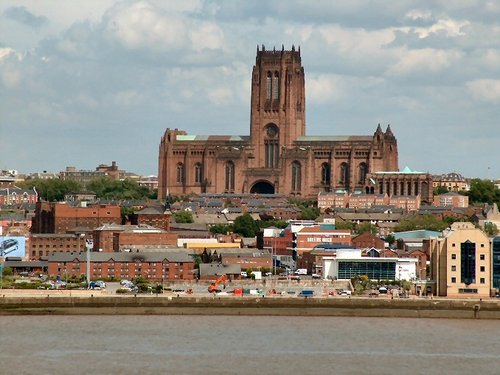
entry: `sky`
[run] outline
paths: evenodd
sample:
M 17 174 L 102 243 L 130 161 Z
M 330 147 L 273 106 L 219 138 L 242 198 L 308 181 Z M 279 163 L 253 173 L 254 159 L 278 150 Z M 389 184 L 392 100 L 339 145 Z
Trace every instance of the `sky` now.
M 373 135 L 379 122 L 384 130 L 389 123 L 398 141 L 399 167 L 438 174 L 457 172 L 467 177 L 500 179 L 500 1 L 453 0 L 413 1 L 310 0 L 252 1 L 240 0 L 126 1 L 106 0 L 64 1 L 32 0 L 1 0 L 0 5 L 0 168 L 26 173 L 46 171 L 59 172 L 70 166 L 87 171 L 116 160 L 120 169 L 143 175 L 157 175 L 159 142 L 166 128 L 180 128 L 189 134 L 249 135 L 251 73 L 255 60 L 257 46 L 280 49 L 300 48 L 306 76 L 306 135 Z

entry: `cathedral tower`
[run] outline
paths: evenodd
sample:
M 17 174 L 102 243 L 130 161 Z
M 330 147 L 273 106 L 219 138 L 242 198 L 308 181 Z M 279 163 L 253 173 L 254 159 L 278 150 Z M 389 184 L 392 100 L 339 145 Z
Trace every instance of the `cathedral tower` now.
M 263 45 L 261 50 L 257 47 L 256 65 L 253 67 L 252 78 L 251 103 L 251 117 L 250 132 L 251 142 L 255 147 L 254 152 L 260 168 L 279 168 L 280 152 L 281 148 L 291 146 L 298 137 L 305 135 L 305 81 L 304 70 L 301 64 L 300 47 L 297 52 L 294 46 L 289 50 L 266 50 Z

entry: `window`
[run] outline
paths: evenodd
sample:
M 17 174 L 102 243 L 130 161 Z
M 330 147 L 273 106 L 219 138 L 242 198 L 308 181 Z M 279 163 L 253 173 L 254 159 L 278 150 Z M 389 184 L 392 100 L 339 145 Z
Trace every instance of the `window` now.
M 340 166 L 340 168 L 339 173 L 340 171 L 339 177 L 340 183 L 346 185 L 348 184 L 349 176 L 349 168 L 347 163 L 342 163 Z
M 480 260 L 485 260 L 485 255 L 484 254 L 480 254 Z
M 195 166 L 195 183 L 201 183 L 202 181 L 202 167 L 200 163 L 196 163 Z
M 456 277 L 452 277 L 451 279 L 451 283 L 456 283 Z
M 480 272 L 485 272 L 485 266 L 480 266 Z
M 359 164 L 358 173 L 358 181 L 360 184 L 364 184 L 365 182 L 366 176 L 368 169 L 366 163 L 361 163 Z
M 468 240 L 461 244 L 461 282 L 467 285 L 475 283 L 476 261 L 476 244 Z
M 270 100 L 271 99 L 272 87 L 272 76 L 271 72 L 269 72 L 267 73 L 266 86 L 266 99 Z
M 273 124 L 269 124 L 266 128 L 264 141 L 265 151 L 265 168 L 277 168 L 279 161 L 279 130 L 277 126 Z
M 233 162 L 229 160 L 226 164 L 225 171 L 225 188 L 226 192 L 234 192 L 235 178 L 235 167 Z
M 177 166 L 176 182 L 179 183 L 184 183 L 184 167 L 182 163 L 178 163 Z
M 301 166 L 299 162 L 295 160 L 292 164 L 292 177 L 291 188 L 292 192 L 300 192 L 301 190 Z
M 452 247 L 455 247 L 456 246 L 455 243 L 452 243 Z
M 456 271 L 456 266 L 454 265 L 452 266 L 451 267 L 451 271 Z
M 331 171 L 330 164 L 328 163 L 323 163 L 321 167 L 321 183 L 325 185 L 330 185 L 330 179 Z
M 280 73 L 276 72 L 274 73 L 274 77 L 272 85 L 273 86 L 272 89 L 273 93 L 272 94 L 272 99 L 275 100 L 279 99 L 279 74 Z
M 454 260 L 456 259 L 456 254 L 451 254 L 451 259 Z
M 477 294 L 477 289 L 473 288 L 460 288 L 459 291 L 460 294 Z
M 480 284 L 485 284 L 485 278 L 480 278 Z

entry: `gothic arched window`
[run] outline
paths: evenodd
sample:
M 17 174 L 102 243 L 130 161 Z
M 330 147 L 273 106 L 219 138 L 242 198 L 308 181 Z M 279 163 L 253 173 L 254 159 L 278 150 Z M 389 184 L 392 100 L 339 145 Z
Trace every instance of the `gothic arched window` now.
M 233 162 L 229 160 L 226 164 L 225 169 L 225 188 L 226 192 L 234 192 L 235 180 L 235 166 Z
M 279 99 L 279 74 L 280 73 L 276 72 L 274 74 L 272 86 L 272 99 L 275 100 Z
M 265 168 L 278 168 L 279 158 L 279 130 L 277 126 L 273 124 L 269 124 L 265 129 L 264 141 L 265 153 Z
M 202 170 L 202 166 L 200 163 L 196 163 L 194 167 L 195 184 L 196 183 L 201 183 L 202 181 L 203 175 Z
M 272 73 L 270 72 L 267 73 L 266 84 L 266 99 L 270 100 L 271 99 L 272 91 Z
M 360 184 L 364 184 L 368 170 L 367 164 L 363 162 L 359 164 L 358 173 L 358 181 Z
M 301 190 L 301 165 L 298 161 L 294 161 L 293 163 L 292 161 L 292 175 L 291 188 L 292 192 L 300 192 Z
M 329 163 L 323 163 L 321 166 L 321 183 L 325 185 L 330 185 L 331 168 Z
M 342 184 L 347 185 L 349 181 L 349 168 L 348 164 L 344 162 L 340 165 L 339 176 L 339 182 Z
M 178 163 L 177 165 L 176 174 L 176 182 L 179 183 L 184 183 L 184 166 L 182 163 Z

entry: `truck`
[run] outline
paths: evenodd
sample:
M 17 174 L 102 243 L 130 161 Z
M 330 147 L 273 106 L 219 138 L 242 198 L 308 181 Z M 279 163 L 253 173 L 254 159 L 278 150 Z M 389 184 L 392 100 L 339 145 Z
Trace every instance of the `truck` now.
M 301 268 L 297 269 L 296 269 L 294 273 L 297 275 L 307 275 L 307 269 Z
M 314 295 L 314 290 L 302 290 L 298 295 L 298 297 L 306 297 L 304 298 L 313 297 Z

